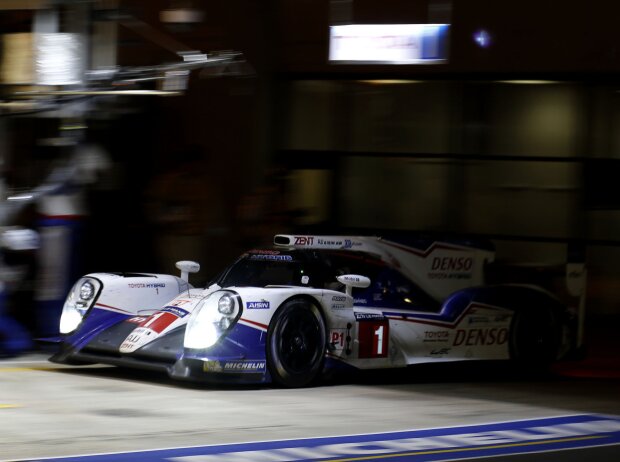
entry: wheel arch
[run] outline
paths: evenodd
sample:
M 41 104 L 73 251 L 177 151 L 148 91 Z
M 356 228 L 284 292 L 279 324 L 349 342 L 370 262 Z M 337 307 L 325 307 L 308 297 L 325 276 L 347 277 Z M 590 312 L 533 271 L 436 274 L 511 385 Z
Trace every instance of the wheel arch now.
M 325 322 L 327 322 L 328 318 L 325 311 L 324 307 L 320 300 L 313 296 L 309 294 L 294 294 L 287 298 L 282 301 L 271 317 L 270 324 L 276 315 L 276 314 L 283 306 L 292 301 L 300 300 L 309 302 L 316 306 L 319 311 Z
M 267 338 L 265 346 L 265 355 L 272 381 L 286 387 L 293 387 L 306 386 L 316 381 L 321 372 L 325 356 L 324 352 L 327 348 L 327 341 L 328 333 L 327 322 L 323 308 L 322 303 L 310 294 L 295 294 L 281 301 L 271 317 L 267 333 Z M 291 303 L 302 302 L 312 306 L 316 309 L 315 316 L 320 317 L 319 326 L 322 324 L 323 329 L 321 334 L 322 346 L 320 347 L 324 354 L 315 356 L 318 359 L 311 362 L 312 367 L 307 372 L 303 371 L 295 371 L 290 369 L 285 365 L 286 359 L 284 361 L 273 340 L 281 328 L 280 321 L 281 314 L 286 306 L 291 307 Z M 317 342 L 316 345 L 321 345 L 321 342 Z

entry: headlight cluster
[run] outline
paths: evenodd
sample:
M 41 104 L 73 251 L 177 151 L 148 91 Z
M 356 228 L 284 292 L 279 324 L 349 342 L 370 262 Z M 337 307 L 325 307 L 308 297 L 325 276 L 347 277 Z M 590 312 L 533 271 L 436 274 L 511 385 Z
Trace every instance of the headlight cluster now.
M 191 314 L 187 324 L 184 341 L 185 348 L 200 349 L 208 348 L 214 345 L 222 335 L 226 331 L 235 323 L 241 313 L 241 308 L 238 295 L 231 292 L 215 292 L 202 301 Z
M 101 283 L 97 280 L 92 278 L 81 278 L 72 288 L 64 304 L 60 320 L 60 325 L 59 329 L 61 334 L 68 334 L 74 331 L 81 322 L 87 312 L 92 306 L 101 287 Z

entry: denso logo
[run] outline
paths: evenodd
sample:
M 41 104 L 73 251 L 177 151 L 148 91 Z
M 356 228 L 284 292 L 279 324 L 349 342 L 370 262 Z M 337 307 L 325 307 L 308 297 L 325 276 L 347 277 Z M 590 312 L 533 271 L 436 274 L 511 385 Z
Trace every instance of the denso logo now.
M 270 302 L 266 301 L 258 301 L 254 302 L 247 302 L 245 306 L 249 309 L 269 309 L 270 307 Z
M 450 271 L 470 271 L 473 265 L 473 258 L 469 257 L 433 257 L 431 269 L 433 270 Z
M 490 328 L 488 329 L 475 329 L 465 330 L 461 329 L 457 330 L 453 345 L 454 346 L 466 345 L 467 346 L 492 345 L 498 345 L 505 344 L 508 339 L 508 328 Z
M 298 245 L 302 246 L 307 245 L 312 245 L 314 241 L 314 237 L 312 236 L 296 236 L 294 245 Z

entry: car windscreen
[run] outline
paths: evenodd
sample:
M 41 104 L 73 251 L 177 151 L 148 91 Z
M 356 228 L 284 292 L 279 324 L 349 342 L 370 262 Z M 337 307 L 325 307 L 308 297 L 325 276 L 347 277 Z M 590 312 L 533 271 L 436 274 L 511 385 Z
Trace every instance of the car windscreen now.
M 261 253 L 254 252 L 245 254 L 220 277 L 218 284 L 223 287 L 242 287 L 246 286 L 257 287 L 263 287 L 271 285 L 306 286 L 311 286 L 310 275 L 304 271 L 304 263 L 290 254 L 274 251 Z

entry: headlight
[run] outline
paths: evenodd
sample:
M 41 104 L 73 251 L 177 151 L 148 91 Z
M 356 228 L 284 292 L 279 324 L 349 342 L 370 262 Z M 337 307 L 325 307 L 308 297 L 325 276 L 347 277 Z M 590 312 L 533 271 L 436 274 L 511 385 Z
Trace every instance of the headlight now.
M 96 296 L 101 288 L 101 284 L 98 280 L 91 278 L 82 278 L 75 284 L 69 293 L 64 304 L 60 320 L 59 330 L 61 334 L 68 334 L 74 331 L 79 325 L 87 312 L 95 302 Z
M 80 290 L 80 298 L 83 300 L 90 300 L 94 295 L 95 291 L 94 287 L 92 283 L 88 281 L 86 281 L 81 285 Z
M 226 294 L 219 299 L 218 304 L 218 310 L 221 314 L 226 315 L 230 315 L 234 312 L 235 304 L 234 299 L 230 295 Z
M 232 327 L 241 314 L 241 305 L 237 294 L 230 292 L 215 292 L 203 300 L 192 313 L 188 321 L 185 333 L 184 344 L 185 348 L 198 349 L 205 349 L 213 346 L 226 331 Z

